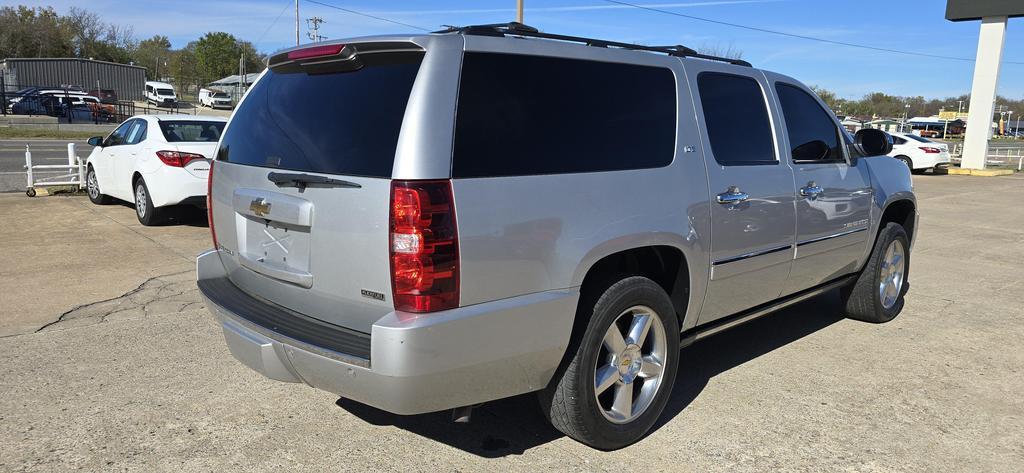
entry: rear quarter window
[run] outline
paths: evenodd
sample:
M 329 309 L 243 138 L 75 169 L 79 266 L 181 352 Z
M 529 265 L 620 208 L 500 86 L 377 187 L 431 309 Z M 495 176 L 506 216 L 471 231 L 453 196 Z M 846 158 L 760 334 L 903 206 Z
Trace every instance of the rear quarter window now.
M 461 78 L 454 141 L 452 177 L 462 178 L 593 172 L 662 167 L 670 164 L 674 156 L 676 125 L 676 84 L 673 72 L 666 68 L 537 56 L 471 52 L 465 54 Z

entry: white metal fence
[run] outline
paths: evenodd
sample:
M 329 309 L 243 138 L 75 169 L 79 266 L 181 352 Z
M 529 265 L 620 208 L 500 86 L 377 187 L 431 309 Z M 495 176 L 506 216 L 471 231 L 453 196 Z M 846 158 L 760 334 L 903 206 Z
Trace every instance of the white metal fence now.
M 30 145 L 26 144 L 25 157 L 25 166 L 27 178 L 26 191 L 26 196 L 33 197 L 37 194 L 36 187 L 44 188 L 51 186 L 77 186 L 80 191 L 85 185 L 85 168 L 83 160 L 77 156 L 75 143 L 67 143 L 67 154 L 68 160 L 67 164 L 55 165 L 41 165 L 33 163 Z M 40 171 L 63 172 L 63 174 L 39 176 L 35 173 Z

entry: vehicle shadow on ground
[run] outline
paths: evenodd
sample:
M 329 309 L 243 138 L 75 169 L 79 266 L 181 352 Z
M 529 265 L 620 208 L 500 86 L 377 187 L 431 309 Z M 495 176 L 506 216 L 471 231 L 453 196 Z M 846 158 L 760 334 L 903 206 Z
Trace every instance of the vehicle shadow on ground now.
M 188 205 L 181 205 L 183 206 L 170 207 L 162 209 L 165 215 L 163 221 L 154 226 L 181 226 L 201 227 L 205 228 L 209 226 L 208 218 L 206 210 Z M 122 206 L 135 212 L 135 208 L 134 204 L 126 202 L 117 202 Z
M 698 342 L 682 350 L 680 370 L 669 402 L 652 431 L 656 431 L 683 411 L 705 388 L 712 377 L 825 328 L 844 318 L 836 290 Z M 564 436 L 550 425 L 541 412 L 535 394 L 531 393 L 488 403 L 474 409 L 471 423 L 465 424 L 452 422 L 451 411 L 411 416 L 394 415 L 344 398 L 339 399 L 335 404 L 370 424 L 381 426 L 393 426 L 485 458 L 493 458 L 516 455 Z

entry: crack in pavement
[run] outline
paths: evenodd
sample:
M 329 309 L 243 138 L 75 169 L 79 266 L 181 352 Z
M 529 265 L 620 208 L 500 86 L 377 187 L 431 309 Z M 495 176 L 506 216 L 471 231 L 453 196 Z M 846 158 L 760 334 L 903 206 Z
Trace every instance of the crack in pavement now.
M 63 313 L 54 320 L 40 327 L 32 333 L 37 333 L 50 330 L 60 324 L 74 323 L 75 327 L 101 323 L 113 318 L 147 317 L 177 313 L 199 307 L 203 305 L 194 280 L 191 276 L 192 270 L 179 271 L 149 278 L 134 289 L 116 297 L 77 306 Z

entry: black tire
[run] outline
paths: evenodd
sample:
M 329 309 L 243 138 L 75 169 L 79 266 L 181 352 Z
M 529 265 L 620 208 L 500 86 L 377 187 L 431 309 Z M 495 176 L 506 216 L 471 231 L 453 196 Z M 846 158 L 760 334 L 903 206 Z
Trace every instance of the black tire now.
M 86 187 L 89 198 L 92 203 L 98 205 L 107 205 L 111 203 L 112 199 L 100 191 L 93 167 L 90 166 L 87 171 L 86 177 L 87 185 Z
M 164 209 L 154 207 L 148 188 L 141 177 L 136 182 L 134 188 L 136 214 L 139 222 L 146 226 L 151 226 L 158 225 L 164 221 Z
M 855 282 L 840 292 L 847 316 L 852 319 L 874 323 L 882 323 L 890 321 L 900 313 L 904 305 L 904 297 L 909 287 L 908 278 L 909 274 L 910 248 L 907 233 L 901 225 L 890 222 L 885 225 L 880 232 L 867 262 Z M 902 265 L 902 277 L 893 302 L 887 306 L 883 301 L 881 287 L 885 273 L 888 269 L 885 262 L 887 251 L 897 241 L 902 248 L 903 256 L 898 263 Z
M 676 375 L 679 356 L 679 325 L 670 298 L 662 288 L 650 279 L 635 276 L 619 280 L 604 291 L 596 301 L 582 301 L 576 316 L 589 321 L 578 343 L 571 344 L 564 370 L 559 370 L 546 389 L 538 393 L 542 409 L 554 427 L 573 439 L 597 449 L 608 450 L 621 448 L 640 440 L 657 421 L 669 399 Z M 632 355 L 615 358 L 607 352 L 603 342 L 613 323 L 618 322 L 617 327 L 628 327 L 630 323 L 622 324 L 623 316 L 636 320 L 628 310 L 642 305 L 653 311 L 661 325 L 652 324 L 645 339 Z M 658 341 L 658 327 L 663 329 L 663 356 L 660 376 L 651 377 L 635 371 L 627 385 L 620 377 L 602 394 L 597 394 L 597 374 L 602 367 L 630 371 L 630 358 L 635 359 Z M 641 400 L 634 418 L 617 423 L 608 418 L 599 396 L 611 397 L 613 401 L 620 388 L 626 386 L 634 402 Z M 653 395 L 643 401 L 642 387 L 657 379 Z M 628 334 L 624 338 L 628 351 L 637 346 Z
M 898 160 L 902 161 L 913 174 L 914 170 L 912 162 L 909 157 L 901 155 L 894 157 Z

